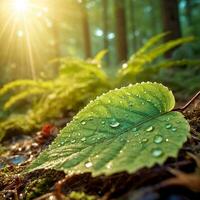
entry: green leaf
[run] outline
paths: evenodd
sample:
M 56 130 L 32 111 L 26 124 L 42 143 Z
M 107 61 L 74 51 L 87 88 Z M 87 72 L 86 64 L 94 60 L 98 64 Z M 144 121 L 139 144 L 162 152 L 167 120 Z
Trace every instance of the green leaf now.
M 133 54 L 132 56 L 134 60 L 135 55 L 136 55 L 137 57 L 138 56 L 147 52 L 147 49 L 148 51 L 150 47 L 151 49 L 154 45 L 155 47 L 155 44 L 161 41 L 165 36 L 169 34 L 168 32 L 166 33 L 162 33 L 155 36 L 149 39 L 144 45 L 144 46 L 139 49 L 136 53 L 134 56 Z M 130 60 L 132 59 L 131 57 Z
M 99 52 L 97 54 L 94 58 L 93 61 L 99 63 L 100 63 L 105 56 L 108 52 L 109 51 L 105 49 L 103 50 L 102 50 Z
M 90 172 L 94 175 L 107 174 L 111 174 L 123 171 L 132 172 L 144 167 L 150 167 L 157 163 L 162 164 L 169 157 L 176 157 L 179 150 L 187 138 L 189 131 L 189 126 L 182 113 L 170 111 L 174 108 L 175 102 L 173 94 L 167 88 L 160 84 L 147 82 L 114 90 L 107 93 L 99 97 L 79 112 L 72 122 L 67 125 L 49 148 L 42 153 L 29 167 L 28 171 L 44 168 L 52 168 L 58 170 L 63 170 L 67 173 L 79 173 Z

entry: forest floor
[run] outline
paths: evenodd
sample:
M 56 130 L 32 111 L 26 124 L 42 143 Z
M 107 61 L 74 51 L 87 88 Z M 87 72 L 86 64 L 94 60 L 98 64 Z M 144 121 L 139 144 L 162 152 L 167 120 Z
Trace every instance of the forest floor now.
M 190 124 L 191 128 L 191 136 L 181 149 L 177 158 L 170 158 L 162 165 L 156 165 L 151 168 L 144 168 L 132 174 L 122 173 L 115 174 L 111 176 L 106 176 L 92 177 L 91 174 L 85 174 L 69 176 L 61 172 L 53 170 L 40 170 L 27 174 L 20 174 L 38 154 L 49 145 L 59 131 L 55 126 L 45 125 L 42 130 L 32 136 L 15 136 L 8 138 L 3 141 L 3 145 L 7 147 L 4 152 L 0 152 L 0 200 L 9 199 L 20 200 L 18 199 L 55 200 L 141 200 L 200 200 L 200 99 L 195 100 L 183 113 Z

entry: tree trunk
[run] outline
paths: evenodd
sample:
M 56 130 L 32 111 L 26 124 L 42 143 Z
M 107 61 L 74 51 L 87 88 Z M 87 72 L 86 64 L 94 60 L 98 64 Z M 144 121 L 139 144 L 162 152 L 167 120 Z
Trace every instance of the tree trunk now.
M 167 34 L 166 41 L 167 41 L 178 38 L 182 37 L 181 36 L 181 30 L 179 16 L 178 4 L 178 0 L 162 0 L 162 10 L 163 22 L 163 26 L 164 32 L 168 32 L 169 30 L 170 34 L 168 36 Z
M 115 9 L 116 27 L 116 40 L 117 48 L 118 58 L 119 62 L 122 62 L 127 60 L 128 49 L 127 44 L 126 26 L 125 6 L 125 1 L 120 0 L 116 0 L 114 1 L 115 5 Z
M 165 38 L 165 40 L 166 42 L 170 40 L 176 39 L 181 37 L 181 29 L 179 17 L 178 0 L 162 0 L 161 4 L 162 8 L 163 26 L 164 32 L 169 32 L 169 33 Z M 168 58 L 170 58 L 172 55 L 173 50 L 169 51 L 164 55 Z
M 109 50 L 109 46 L 108 35 L 108 26 L 109 28 L 108 21 L 109 17 L 108 16 L 108 0 L 102 0 L 102 4 L 103 12 L 102 11 L 103 19 L 103 23 L 104 39 L 104 49 L 105 49 Z M 108 53 L 105 58 L 106 58 L 106 63 L 109 64 L 109 51 Z
M 84 45 L 85 57 L 88 58 L 92 56 L 91 44 L 90 29 L 89 23 L 87 10 L 85 5 L 85 1 L 83 0 L 82 1 L 80 4 L 81 6 L 82 21 L 83 35 Z

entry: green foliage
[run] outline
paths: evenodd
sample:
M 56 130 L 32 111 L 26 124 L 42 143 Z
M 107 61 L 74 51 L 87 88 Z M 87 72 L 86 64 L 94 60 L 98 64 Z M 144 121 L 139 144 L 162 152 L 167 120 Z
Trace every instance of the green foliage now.
M 74 192 L 71 192 L 69 196 L 71 198 L 69 199 L 76 200 L 95 200 L 96 198 L 94 196 L 88 195 L 83 192 L 78 192 L 72 191 Z
M 150 39 L 140 50 L 130 57 L 129 61 L 123 65 L 122 69 L 119 70 L 118 75 L 119 79 L 126 84 L 131 82 L 134 83 L 141 81 L 151 80 L 152 79 L 152 75 L 156 75 L 160 70 L 161 69 L 170 67 L 179 66 L 182 64 L 191 64 L 189 60 L 179 61 L 171 60 L 166 63 L 166 64 L 162 62 L 155 63 L 156 59 L 157 59 L 168 51 L 182 44 L 190 42 L 194 39 L 193 37 L 189 37 L 172 40 L 168 42 L 164 43 L 158 44 L 157 43 L 161 42 L 164 36 L 165 38 L 166 34 L 167 33 L 163 33 L 161 34 L 156 36 Z M 200 63 L 199 59 L 197 62 Z M 183 62 L 185 63 L 180 63 Z
M 121 67 L 117 72 L 113 72 L 112 77 L 102 69 L 101 61 L 107 52 L 106 50 L 99 52 L 94 59 L 84 61 L 82 60 L 70 58 L 65 58 L 57 59 L 51 62 L 57 63 L 61 63 L 55 78 L 47 80 L 19 80 L 6 84 L 0 90 L 0 97 L 6 100 L 3 103 L 3 108 L 9 116 L 5 117 L 0 116 L 0 141 L 9 130 L 18 129 L 23 132 L 29 132 L 40 127 L 42 124 L 51 120 L 56 120 L 63 117 L 65 112 L 66 113 L 71 110 L 76 112 L 90 101 L 97 96 L 114 88 L 123 86 L 132 83 L 151 80 L 154 81 L 162 82 L 166 76 L 158 76 L 163 69 L 168 69 L 174 67 L 181 67 L 187 65 L 199 67 L 200 60 L 166 60 L 164 61 L 157 58 L 178 45 L 194 40 L 192 37 L 178 39 L 164 43 L 160 42 L 167 33 L 163 33 L 152 38 Z M 191 86 L 190 90 L 193 91 L 198 87 Z M 171 86 L 177 85 L 171 79 Z M 9 112 L 15 110 L 15 114 L 9 115 Z M 199 86 L 199 81 L 194 85 Z M 194 83 L 193 78 L 190 83 Z M 184 72 L 180 72 L 177 76 Z
M 28 171 L 44 168 L 52 168 L 58 170 L 63 170 L 67 173 L 79 173 L 90 172 L 94 175 L 107 174 L 111 174 L 126 171 L 131 173 L 143 167 L 150 167 L 157 163 L 161 164 L 169 157 L 173 157 L 177 156 L 178 151 L 186 140 L 189 132 L 189 125 L 181 113 L 172 111 L 175 105 L 174 94 L 161 84 L 148 82 L 113 90 L 99 97 L 88 105 L 74 117 L 73 121 L 66 126 L 50 147 L 41 154 L 29 167 Z
M 49 178 L 40 178 L 42 179 L 35 180 L 27 184 L 27 185 L 25 189 L 25 194 L 27 195 L 23 198 L 26 200 L 30 200 L 35 198 L 43 194 L 47 191 L 48 191 L 49 187 L 51 186 L 53 181 Z
M 6 150 L 6 148 L 1 145 L 0 146 L 0 157 Z
M 0 96 L 7 94 L 12 94 L 8 98 L 4 104 L 4 109 L 6 110 L 11 108 L 17 104 L 18 106 L 24 108 L 21 113 L 25 112 L 25 116 L 23 115 L 11 115 L 7 120 L 0 123 L 1 130 L 0 135 L 2 138 L 6 131 L 16 127 L 21 127 L 25 131 L 29 131 L 34 128 L 36 128 L 43 123 L 48 120 L 57 118 L 62 117 L 62 113 L 66 110 L 77 110 L 90 100 L 101 94 L 105 91 L 109 90 L 110 86 L 107 75 L 106 75 L 97 61 L 95 63 L 90 61 L 83 61 L 75 59 L 62 59 L 62 65 L 59 70 L 57 77 L 52 80 L 20 80 L 9 83 L 3 87 L 0 91 Z

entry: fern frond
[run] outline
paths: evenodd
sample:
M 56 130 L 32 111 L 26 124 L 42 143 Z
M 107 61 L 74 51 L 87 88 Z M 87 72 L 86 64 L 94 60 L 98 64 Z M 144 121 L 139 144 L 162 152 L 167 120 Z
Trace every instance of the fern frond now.
M 151 66 L 146 66 L 145 69 L 150 71 L 155 74 L 154 75 L 162 69 L 167 68 L 175 67 L 184 66 L 199 66 L 200 68 L 200 60 L 190 60 L 185 59 L 181 60 L 168 60 Z
M 0 96 L 3 96 L 4 95 L 10 91 L 15 89 L 19 87 L 29 87 L 50 88 L 52 85 L 50 81 L 43 81 L 27 80 L 18 80 L 8 83 L 1 88 L 0 91 Z
M 149 62 L 151 62 L 156 58 L 162 55 L 168 51 L 178 46 L 183 44 L 188 43 L 194 40 L 194 37 L 187 37 L 183 38 L 172 40 L 163 44 L 160 45 L 152 50 L 146 54 L 147 60 Z
M 170 34 L 168 32 L 166 33 L 162 33 L 155 36 L 149 39 L 143 46 L 144 47 L 142 47 L 137 51 L 135 55 L 133 55 L 133 57 L 138 56 L 144 53 L 151 48 L 157 43 L 161 41 L 161 39 L 163 39 L 166 35 Z M 132 59 L 131 57 L 130 60 Z
M 161 39 L 167 34 L 165 33 L 164 33 L 150 39 L 150 42 L 147 42 L 147 45 L 144 45 L 135 55 L 131 56 L 131 57 L 127 63 L 118 71 L 118 76 L 119 82 L 126 79 L 128 80 L 132 79 L 131 83 L 132 82 L 137 79 L 134 78 L 143 74 L 147 64 L 151 64 L 154 60 L 168 51 L 182 44 L 190 42 L 194 40 L 194 37 L 187 37 L 173 40 L 157 46 L 146 52 L 144 52 Z M 168 63 L 168 66 L 172 65 L 172 63 Z
M 29 98 L 32 96 L 34 96 L 34 97 L 38 95 L 40 95 L 48 92 L 41 88 L 32 88 L 30 89 L 26 89 L 26 90 L 16 94 L 16 95 L 11 96 L 8 101 L 4 104 L 4 109 L 7 110 L 11 108 L 12 106 L 21 101 Z
M 39 127 L 39 126 L 36 122 L 29 118 L 30 117 L 26 114 L 12 114 L 12 115 L 8 117 L 5 121 L 1 122 L 0 123 L 0 142 L 2 139 L 6 134 L 8 132 L 11 130 L 19 130 L 21 134 L 25 133 L 26 134 L 30 132 Z
M 100 63 L 105 56 L 108 52 L 108 50 L 104 49 L 106 50 L 103 50 L 97 53 L 95 57 L 93 58 L 92 62 L 95 63 Z

